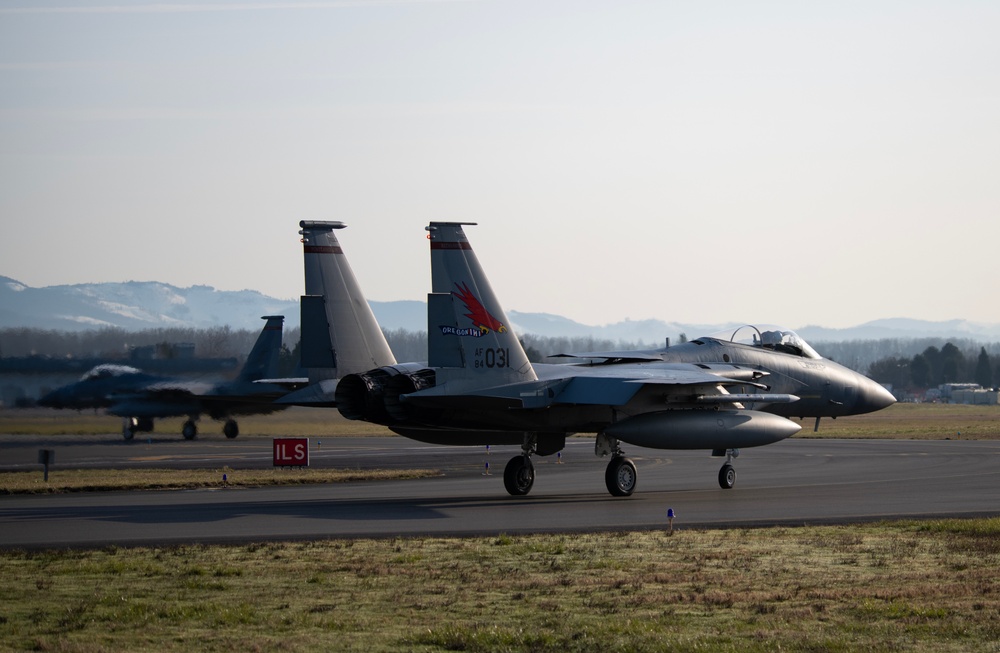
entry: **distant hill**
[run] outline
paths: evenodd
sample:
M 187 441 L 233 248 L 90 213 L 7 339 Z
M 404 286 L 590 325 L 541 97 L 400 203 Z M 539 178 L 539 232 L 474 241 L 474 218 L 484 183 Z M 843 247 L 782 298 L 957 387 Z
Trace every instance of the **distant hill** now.
M 987 324 L 975 323 L 964 320 L 928 321 L 905 318 L 892 318 L 876 320 L 846 329 L 832 329 L 816 326 L 807 326 L 795 330 L 808 341 L 878 340 L 887 339 L 948 338 L 967 338 L 972 340 L 989 342 L 1000 341 L 1000 324 Z
M 105 327 L 139 330 L 169 327 L 206 328 L 227 325 L 235 329 L 258 330 L 261 315 L 284 315 L 289 329 L 299 325 L 298 299 L 275 299 L 253 290 L 223 291 L 207 286 L 178 287 L 156 282 L 94 283 L 33 288 L 10 278 L 0 276 L 0 328 L 26 327 L 50 330 L 75 331 Z M 586 325 L 558 315 L 507 311 L 516 332 L 549 337 L 589 337 L 659 346 L 669 337 L 675 344 L 682 333 L 691 338 L 714 333 L 731 325 L 682 324 L 657 320 L 627 320 L 600 326 Z M 895 318 L 874 321 L 847 329 L 789 325 L 810 342 L 827 342 L 892 338 L 964 338 L 986 342 L 1000 342 L 1000 324 L 979 324 L 958 320 L 936 322 Z M 387 330 L 427 331 L 426 305 L 423 301 L 369 302 L 381 326 Z
M 286 324 L 299 322 L 298 300 L 278 300 L 252 290 L 220 291 L 208 286 L 195 286 L 183 288 L 156 282 L 93 283 L 32 288 L 8 277 L 0 277 L 0 327 L 28 327 L 52 330 L 73 331 L 106 327 L 119 327 L 130 331 L 166 327 L 208 328 L 227 324 L 234 328 L 259 330 L 261 315 L 286 315 Z

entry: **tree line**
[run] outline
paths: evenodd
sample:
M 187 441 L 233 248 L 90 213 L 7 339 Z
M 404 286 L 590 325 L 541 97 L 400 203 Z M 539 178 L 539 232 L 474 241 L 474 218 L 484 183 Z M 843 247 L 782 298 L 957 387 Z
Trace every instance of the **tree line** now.
M 814 347 L 824 356 L 866 374 L 875 380 L 905 390 L 927 389 L 945 383 L 975 382 L 987 388 L 1000 384 L 1000 343 L 982 344 L 969 339 L 895 339 L 813 343 Z M 25 328 L 0 328 L 0 357 L 46 356 L 51 357 L 87 357 L 128 360 L 136 348 L 153 346 L 158 357 L 171 357 L 176 343 L 192 343 L 197 357 L 234 357 L 243 361 L 259 334 L 259 330 L 237 329 L 223 326 L 204 329 L 182 328 L 164 328 L 130 331 L 114 327 L 75 332 Z M 531 362 L 551 362 L 560 360 L 551 357 L 561 353 L 651 348 L 647 343 L 609 340 L 591 337 L 549 337 L 526 334 L 521 340 Z M 422 361 L 427 359 L 427 333 L 396 329 L 383 331 L 397 361 Z M 299 327 L 285 330 L 280 363 L 282 375 L 292 374 L 299 362 Z M 687 341 L 683 334 L 677 341 Z
M 134 331 L 111 327 L 74 332 L 31 328 L 0 328 L 0 356 L 9 357 L 46 356 L 55 358 L 76 357 L 108 358 L 113 360 L 128 359 L 136 348 L 153 346 L 161 356 L 170 356 L 178 342 L 194 344 L 196 355 L 200 357 L 230 357 L 245 358 L 259 335 L 260 330 L 234 329 L 226 326 L 203 329 L 187 328 L 162 328 Z M 284 338 L 287 343 L 299 340 L 298 328 L 285 330 Z
M 896 356 L 892 356 L 878 360 L 871 365 L 867 374 L 876 381 L 907 391 L 918 391 L 949 383 L 976 383 L 985 388 L 993 388 L 1000 384 L 1000 356 L 989 354 L 985 346 L 981 346 L 978 354 L 970 355 L 949 342 L 940 348 L 929 346 L 924 351 L 909 358 Z

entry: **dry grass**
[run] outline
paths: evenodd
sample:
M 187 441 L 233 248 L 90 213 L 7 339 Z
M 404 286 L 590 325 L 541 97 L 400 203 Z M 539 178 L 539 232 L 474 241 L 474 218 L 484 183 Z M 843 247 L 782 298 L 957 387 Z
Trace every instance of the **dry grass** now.
M 1000 640 L 1000 519 L 787 529 L 657 532 L 448 539 L 432 538 L 122 549 L 58 552 L 0 552 L 0 649 L 92 652 L 116 650 L 201 651 L 316 651 L 339 650 L 416 651 L 814 651 L 998 651 Z
M 813 432 L 814 420 L 804 420 L 802 430 L 797 437 L 941 440 L 949 439 L 1000 440 L 1000 406 L 982 406 L 939 404 L 896 404 L 885 409 L 871 414 L 834 419 L 822 419 L 818 433 Z
M 387 428 L 378 425 L 344 419 L 335 408 L 309 408 L 293 407 L 273 414 L 239 417 L 240 437 L 309 436 L 329 437 L 346 436 L 383 436 L 392 434 Z M 72 411 L 44 409 L 0 409 L 0 433 L 34 435 L 104 435 L 121 436 L 121 418 L 105 414 L 101 411 Z M 184 418 L 164 418 L 155 421 L 155 434 L 159 436 L 180 435 Z M 206 418 L 198 422 L 200 435 L 220 436 L 223 424 Z M 146 433 L 137 433 L 136 438 L 144 438 Z
M 317 469 L 308 468 L 272 469 L 234 469 L 227 467 L 216 469 L 118 469 L 114 470 L 94 469 L 61 469 L 51 474 L 47 483 L 38 471 L 22 472 L 0 472 L 0 494 L 32 494 L 124 490 L 175 490 L 220 487 L 238 488 L 369 481 L 401 480 L 439 476 L 440 471 L 420 469 L 393 470 Z

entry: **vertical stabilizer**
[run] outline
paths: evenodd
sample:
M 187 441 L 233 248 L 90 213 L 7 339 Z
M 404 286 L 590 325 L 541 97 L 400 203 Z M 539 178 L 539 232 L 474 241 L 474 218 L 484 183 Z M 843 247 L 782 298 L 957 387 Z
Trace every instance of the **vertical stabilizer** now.
M 395 364 L 395 359 L 333 231 L 347 226 L 342 222 L 300 221 L 303 246 L 305 277 L 305 295 L 302 299 L 302 366 L 308 371 L 311 383 L 341 377 L 348 374 L 364 372 L 374 368 Z M 320 356 L 308 356 L 308 352 L 318 352 Z
M 535 380 L 536 375 L 502 308 L 495 295 L 463 230 L 463 226 L 471 223 L 432 222 L 428 227 L 431 253 L 432 292 L 428 297 L 428 326 L 429 366 L 441 368 L 438 373 L 438 385 L 445 381 L 466 389 Z
M 284 316 L 261 316 L 266 322 L 252 349 L 238 377 L 239 381 L 254 381 L 266 378 L 273 378 L 277 375 L 279 355 L 282 339 Z

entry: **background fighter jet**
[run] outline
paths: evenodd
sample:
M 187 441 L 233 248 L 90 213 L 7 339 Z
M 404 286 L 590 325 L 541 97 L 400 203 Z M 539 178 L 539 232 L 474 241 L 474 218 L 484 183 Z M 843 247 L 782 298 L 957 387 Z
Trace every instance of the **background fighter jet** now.
M 333 232 L 346 227 L 343 222 L 301 221 L 299 233 L 302 237 L 306 294 L 301 297 L 301 367 L 308 372 L 308 378 L 274 379 L 284 317 L 270 317 L 239 378 L 232 382 L 215 386 L 182 382 L 152 375 L 124 366 L 98 366 L 78 382 L 57 390 L 38 401 L 42 405 L 60 408 L 106 408 L 110 413 L 124 416 L 123 434 L 130 440 L 136 431 L 152 431 L 154 417 L 192 415 L 182 428 L 185 438 L 193 439 L 198 431 L 194 420 L 204 412 L 217 419 L 227 419 L 223 432 L 229 437 L 237 437 L 238 425 L 230 415 L 273 412 L 293 405 L 316 406 L 333 406 L 336 383 L 340 375 L 395 363 L 395 359 Z
M 108 365 L 98 366 L 86 374 L 79 382 L 59 388 L 38 400 L 40 405 L 58 408 L 105 408 L 108 413 L 123 417 L 123 436 L 129 441 L 137 431 L 153 431 L 153 418 L 189 415 L 182 428 L 184 439 L 193 439 L 197 433 L 196 421 L 202 413 L 218 420 L 225 420 L 223 431 L 228 438 L 235 438 L 239 433 L 235 415 L 264 414 L 285 409 L 287 405 L 274 404 L 274 400 L 303 383 L 259 382 L 275 375 L 282 336 L 283 316 L 264 316 L 266 323 L 237 378 L 231 381 L 214 384 L 191 382 L 150 375 L 131 367 Z
M 343 416 L 384 424 L 399 434 L 419 440 L 452 445 L 520 444 L 523 452 L 508 462 L 504 475 L 505 489 L 514 496 L 529 493 L 535 476 L 530 455 L 550 455 L 564 448 L 567 433 L 596 432 L 596 455 L 611 457 L 604 479 L 611 495 L 630 496 L 636 488 L 636 467 L 622 452 L 621 442 L 662 449 L 705 449 L 727 458 L 719 473 L 720 486 L 729 489 L 737 477 L 732 462 L 741 448 L 765 445 L 794 435 L 801 427 L 785 416 L 822 418 L 873 412 L 895 402 L 880 384 L 818 355 L 790 330 L 749 328 L 737 330 L 725 337 L 707 337 L 664 350 L 582 354 L 591 363 L 571 365 L 531 364 L 513 331 L 464 233 L 462 223 L 432 222 L 429 227 L 432 269 L 432 292 L 428 296 L 429 364 L 390 365 L 342 378 L 334 396 Z

